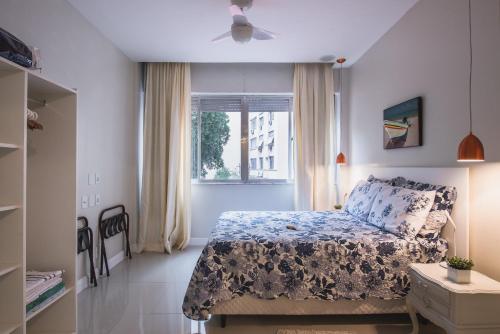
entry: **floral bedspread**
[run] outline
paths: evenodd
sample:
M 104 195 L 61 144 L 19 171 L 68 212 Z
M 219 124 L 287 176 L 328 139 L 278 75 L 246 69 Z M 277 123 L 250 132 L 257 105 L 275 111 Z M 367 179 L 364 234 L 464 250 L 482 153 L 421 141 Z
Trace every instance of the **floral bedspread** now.
M 403 239 L 359 220 L 344 212 L 291 211 L 287 212 L 225 212 L 221 216 L 197 262 L 184 298 L 183 311 L 186 316 L 195 320 L 207 319 L 211 309 L 216 303 L 247 294 L 266 299 L 272 299 L 282 296 L 297 300 L 309 299 L 336 300 L 341 298 L 354 300 L 372 297 L 387 299 L 403 298 L 409 290 L 408 265 L 413 262 L 438 262 L 445 256 L 447 248 L 446 240 Z M 294 225 L 298 230 L 289 229 L 286 225 Z

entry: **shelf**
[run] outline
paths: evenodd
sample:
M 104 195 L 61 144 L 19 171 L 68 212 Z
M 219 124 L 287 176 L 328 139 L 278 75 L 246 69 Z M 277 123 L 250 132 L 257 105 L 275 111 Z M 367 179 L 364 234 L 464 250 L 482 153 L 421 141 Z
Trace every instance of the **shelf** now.
M 0 277 L 1 277 L 8 274 L 13 271 L 21 267 L 19 264 L 0 263 Z M 0 333 L 2 333 L 1 330 Z
M 0 334 L 9 334 L 13 332 L 18 328 L 21 326 L 18 324 L 0 324 Z
M 57 302 L 72 291 L 75 288 L 71 287 L 70 288 L 66 288 L 65 291 L 51 302 L 48 304 L 39 309 L 35 312 L 28 315 L 27 314 L 26 321 L 29 321 Z
M 19 149 L 20 147 L 20 146 L 15 144 L 5 143 L 0 142 L 0 149 Z
M 33 99 L 42 101 L 47 99 L 47 103 L 50 103 L 50 100 L 55 99 L 72 94 L 76 94 L 75 90 L 66 87 L 49 80 L 37 74 L 28 71 L 28 97 Z
M 15 210 L 20 208 L 20 206 L 18 205 L 10 205 L 6 206 L 0 206 L 0 212 L 3 212 Z
M 5 72 L 9 73 L 19 71 L 26 71 L 26 68 L 22 67 L 19 65 L 15 63 L 14 63 L 7 59 L 2 57 L 0 57 L 0 72 Z

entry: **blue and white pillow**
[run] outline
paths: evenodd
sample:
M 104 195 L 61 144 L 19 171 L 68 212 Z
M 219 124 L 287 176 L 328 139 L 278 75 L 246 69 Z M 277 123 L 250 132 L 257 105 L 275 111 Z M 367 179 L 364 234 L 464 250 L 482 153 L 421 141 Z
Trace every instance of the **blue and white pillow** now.
M 364 221 L 367 221 L 368 215 L 376 196 L 381 189 L 384 185 L 380 183 L 372 182 L 361 180 L 357 184 L 351 192 L 349 197 L 345 205 L 345 210 L 352 215 L 355 216 Z
M 450 186 L 436 185 L 408 180 L 402 177 L 397 177 L 390 179 L 380 179 L 370 175 L 368 179 L 369 182 L 385 183 L 392 186 L 397 186 L 409 189 L 424 191 L 430 191 L 435 190 L 436 192 L 434 203 L 430 211 L 426 221 L 419 232 L 419 236 L 427 239 L 434 240 L 440 238 L 441 229 L 447 224 L 447 218 L 446 211 L 451 214 L 455 202 L 457 197 L 457 188 Z
M 400 187 L 396 187 L 384 184 L 382 188 L 377 194 L 368 216 L 368 223 L 369 223 L 396 235 L 402 237 L 406 237 L 415 238 L 425 222 L 434 202 L 436 191 L 422 191 L 407 189 Z

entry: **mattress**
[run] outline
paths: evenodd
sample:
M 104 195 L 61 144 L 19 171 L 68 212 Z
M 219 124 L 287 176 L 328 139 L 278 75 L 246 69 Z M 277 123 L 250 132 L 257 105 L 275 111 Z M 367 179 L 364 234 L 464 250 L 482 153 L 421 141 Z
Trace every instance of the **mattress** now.
M 246 296 L 252 296 L 266 301 L 283 297 L 292 301 L 318 300 L 323 301 L 364 301 L 371 298 L 385 300 L 402 300 L 410 289 L 408 270 L 412 262 L 424 263 L 441 261 L 446 253 L 447 246 L 445 240 L 425 241 L 403 239 L 359 220 L 344 212 L 293 211 L 289 212 L 226 212 L 221 215 L 195 267 L 184 298 L 183 311 L 186 316 L 194 320 L 206 320 L 220 304 Z

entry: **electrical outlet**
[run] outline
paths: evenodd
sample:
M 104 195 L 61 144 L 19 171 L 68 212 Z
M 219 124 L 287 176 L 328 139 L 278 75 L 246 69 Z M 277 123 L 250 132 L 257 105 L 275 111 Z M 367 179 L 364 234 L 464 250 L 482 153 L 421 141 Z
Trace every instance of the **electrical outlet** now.
M 84 209 L 88 208 L 89 202 L 89 197 L 87 195 L 83 195 L 81 199 L 81 205 L 82 209 Z
M 101 174 L 99 173 L 95 173 L 95 184 L 100 184 L 101 182 Z
M 95 205 L 98 206 L 101 204 L 101 196 L 99 193 L 95 195 Z
M 96 204 L 96 196 L 95 194 L 91 194 L 89 200 L 89 207 L 94 207 Z

